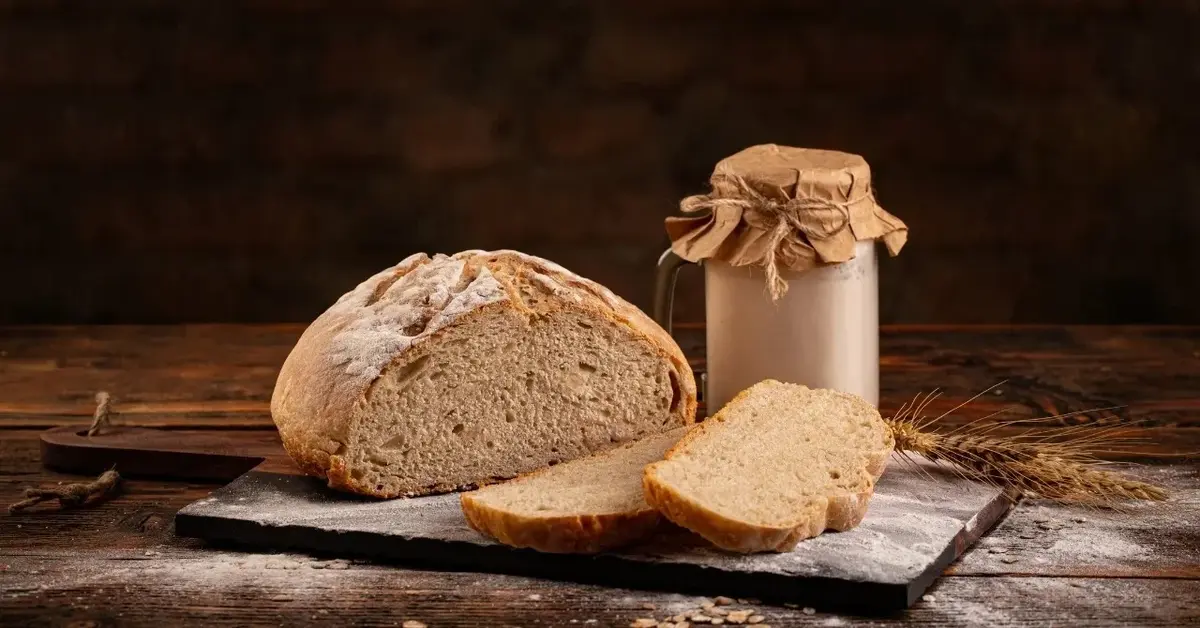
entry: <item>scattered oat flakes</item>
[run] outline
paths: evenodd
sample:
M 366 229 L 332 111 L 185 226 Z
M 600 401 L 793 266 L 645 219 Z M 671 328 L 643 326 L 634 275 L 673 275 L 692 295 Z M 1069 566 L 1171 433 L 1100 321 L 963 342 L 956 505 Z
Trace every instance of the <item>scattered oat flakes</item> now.
M 806 615 L 814 615 L 816 611 L 815 610 L 815 609 L 810 607 L 806 607 L 802 609 L 802 613 Z
M 711 621 L 712 626 L 713 625 L 720 625 L 724 624 L 725 620 L 723 618 L 719 617 L 714 617 Z
M 714 601 L 716 605 L 721 606 L 730 605 L 734 603 L 734 599 L 724 596 L 717 596 Z
M 722 607 L 714 607 L 707 610 L 712 614 L 718 616 L 726 616 L 730 611 Z
M 630 628 L 657 628 L 658 622 L 652 618 L 638 618 L 629 624 Z
M 407 620 L 402 623 L 402 628 L 427 628 L 426 624 L 422 622 L 415 620 Z
M 688 618 L 683 614 L 676 614 L 676 615 L 672 617 L 672 621 L 676 622 L 677 623 L 685 621 Z
M 706 601 L 701 602 L 700 607 L 706 610 L 712 609 L 715 605 L 714 602 L 706 600 Z
M 751 613 L 749 610 L 739 610 L 735 611 L 730 611 L 725 619 L 733 624 L 741 624 L 746 622 Z
M 701 613 L 694 613 L 690 618 L 691 621 L 697 623 L 710 623 L 712 620 L 712 618 L 708 616 Z
M 936 597 L 932 595 L 927 594 L 922 596 L 922 599 L 924 602 L 931 603 L 936 601 Z
M 1086 523 L 1087 519 L 1083 517 L 1076 517 L 1072 520 L 1076 523 Z
M 1004 547 L 994 547 L 988 549 L 988 552 L 992 554 L 1003 554 L 1008 552 L 1008 548 Z
M 543 597 L 539 594 L 531 594 L 527 596 L 527 599 L 533 601 L 540 601 Z
M 652 603 L 646 602 L 641 604 L 641 608 L 647 610 L 656 610 L 656 606 Z
M 765 620 L 765 616 L 755 614 L 750 616 L 746 621 L 750 624 L 760 624 Z
M 1013 564 L 1019 561 L 1016 557 L 1009 556 L 1005 556 L 1000 559 L 1002 563 L 1009 564 Z

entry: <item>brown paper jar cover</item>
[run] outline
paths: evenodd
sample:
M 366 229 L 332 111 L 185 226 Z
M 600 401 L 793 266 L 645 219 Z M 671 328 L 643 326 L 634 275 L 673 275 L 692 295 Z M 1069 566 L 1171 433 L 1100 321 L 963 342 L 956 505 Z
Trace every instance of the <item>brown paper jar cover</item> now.
M 842 263 L 854 258 L 856 241 L 882 239 L 890 255 L 896 256 L 907 241 L 908 228 L 901 220 L 884 210 L 874 197 L 868 164 L 861 156 L 836 151 L 798 148 L 769 144 L 750 147 L 718 162 L 710 179 L 711 193 L 683 198 L 679 207 L 685 215 L 666 218 L 666 228 L 676 255 L 693 262 L 714 258 L 736 266 L 757 265 L 764 270 L 773 300 L 787 291 L 787 283 L 779 275 L 779 269 L 803 271 L 820 265 Z

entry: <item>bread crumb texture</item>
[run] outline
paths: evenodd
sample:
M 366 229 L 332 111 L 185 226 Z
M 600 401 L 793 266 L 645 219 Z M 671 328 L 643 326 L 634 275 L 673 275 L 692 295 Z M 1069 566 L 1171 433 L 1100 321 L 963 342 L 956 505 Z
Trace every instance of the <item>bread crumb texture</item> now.
M 556 466 L 515 479 L 463 494 L 461 500 L 464 516 L 472 528 L 508 545 L 550 552 L 592 553 L 614 548 L 648 536 L 659 524 L 661 516 L 645 502 L 641 479 L 643 469 L 649 463 L 661 460 L 666 450 L 676 443 L 687 428 L 678 429 L 648 437 L 612 450 Z
M 875 407 L 855 395 L 766 380 L 742 392 L 713 417 L 685 436 L 661 461 L 648 466 L 643 480 L 647 501 L 674 523 L 694 531 L 721 548 L 745 552 L 790 550 L 799 540 L 817 535 L 827 529 L 846 530 L 856 526 L 864 516 L 877 479 L 882 472 L 893 446 L 891 435 Z
M 340 298 L 306 330 L 282 367 L 272 399 L 272 414 L 289 454 L 306 473 L 326 478 L 333 488 L 380 497 L 419 495 L 482 485 L 616 447 L 623 443 L 693 422 L 695 410 L 695 382 L 679 347 L 649 317 L 610 291 L 551 262 L 514 251 L 471 251 L 448 256 L 416 254 L 368 279 Z

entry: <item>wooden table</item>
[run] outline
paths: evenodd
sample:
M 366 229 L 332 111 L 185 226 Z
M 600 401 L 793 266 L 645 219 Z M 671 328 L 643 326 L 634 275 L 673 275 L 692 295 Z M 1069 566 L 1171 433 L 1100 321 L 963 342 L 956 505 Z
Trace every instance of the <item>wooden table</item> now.
M 1114 512 L 1055 507 L 1027 500 L 950 570 L 923 601 L 901 616 L 879 618 L 808 614 L 803 609 L 756 605 L 771 626 L 1088 624 L 1093 625 L 1177 625 L 1200 621 L 1200 464 L 1180 453 L 1200 451 L 1200 328 L 900 327 L 883 331 L 883 408 L 885 413 L 917 393 L 939 387 L 946 393 L 933 409 L 943 411 L 1002 379 L 1007 383 L 944 421 L 954 424 L 1012 405 L 1012 417 L 1031 417 L 1116 405 L 1124 408 L 1063 418 L 1060 425 L 1137 420 L 1147 441 L 1116 457 L 1141 463 L 1134 472 L 1176 489 L 1173 503 Z M 118 497 L 89 509 L 0 515 L 0 625 L 280 625 L 329 624 L 397 625 L 415 619 L 431 626 L 627 626 L 633 619 L 696 607 L 696 597 L 480 574 L 426 571 L 296 554 L 256 554 L 209 548 L 172 535 L 172 516 L 178 508 L 205 495 L 214 485 L 132 479 Z M 98 389 L 113 393 L 119 422 L 177 430 L 232 430 L 249 438 L 270 437 L 268 402 L 277 370 L 303 326 L 64 327 L 0 328 L 0 502 L 14 502 L 23 486 L 79 479 L 42 469 L 37 440 L 40 430 L 64 424 L 87 425 Z M 696 368 L 703 369 L 703 328 L 681 325 L 676 334 Z

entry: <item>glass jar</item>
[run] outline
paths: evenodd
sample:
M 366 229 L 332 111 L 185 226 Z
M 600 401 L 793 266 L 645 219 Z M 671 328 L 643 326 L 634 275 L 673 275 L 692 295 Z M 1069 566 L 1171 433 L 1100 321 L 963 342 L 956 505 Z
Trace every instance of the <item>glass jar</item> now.
M 763 270 L 757 266 L 735 266 L 713 258 L 700 262 L 704 269 L 707 341 L 704 398 L 710 416 L 741 391 L 765 378 L 852 393 L 878 405 L 879 377 L 878 266 L 875 241 L 857 241 L 853 258 L 846 262 L 823 265 L 801 271 L 783 270 L 780 276 L 789 284 L 786 293 L 775 302 L 767 296 Z M 660 258 L 654 317 L 669 332 L 676 270 L 686 261 L 669 251 Z

